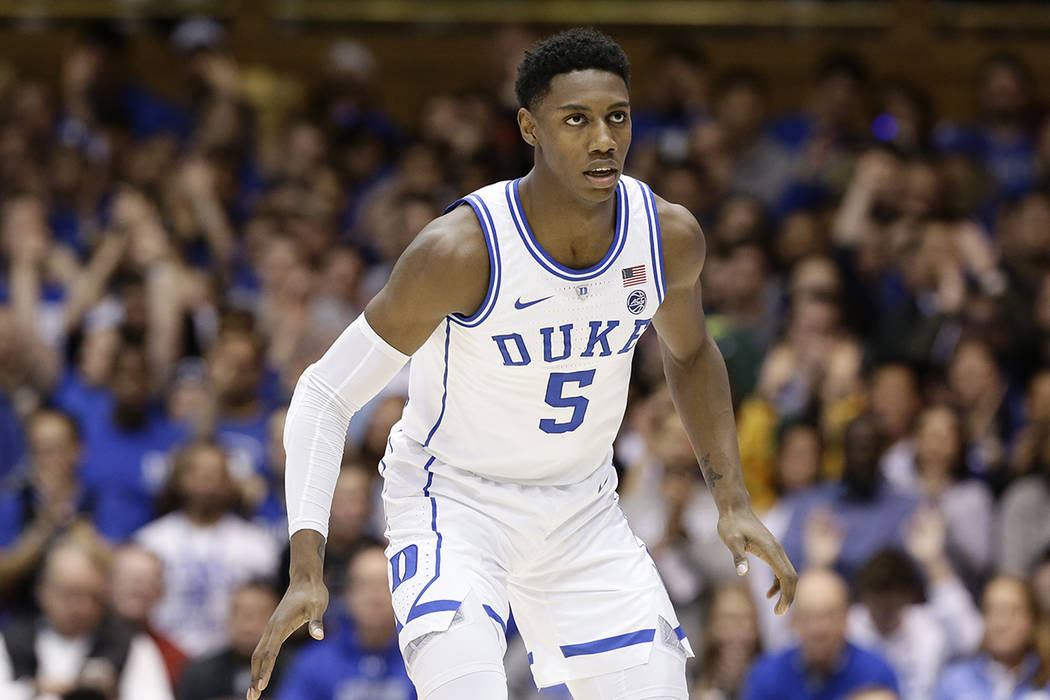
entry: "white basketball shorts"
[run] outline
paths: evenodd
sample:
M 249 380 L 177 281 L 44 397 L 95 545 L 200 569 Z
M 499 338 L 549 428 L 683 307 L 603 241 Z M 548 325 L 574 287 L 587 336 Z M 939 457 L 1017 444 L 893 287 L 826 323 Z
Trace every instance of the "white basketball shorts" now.
M 662 629 L 677 636 L 683 655 L 693 656 L 654 564 L 643 542 L 633 534 L 618 504 L 616 471 L 609 462 L 581 482 L 567 486 L 546 486 L 494 481 L 440 462 L 395 426 L 380 470 L 385 480 L 383 498 L 386 513 L 390 583 L 401 648 L 425 634 L 447 630 L 467 592 L 473 592 L 491 618 L 504 629 L 511 609 L 526 646 L 537 685 L 543 687 L 594 676 L 646 663 Z

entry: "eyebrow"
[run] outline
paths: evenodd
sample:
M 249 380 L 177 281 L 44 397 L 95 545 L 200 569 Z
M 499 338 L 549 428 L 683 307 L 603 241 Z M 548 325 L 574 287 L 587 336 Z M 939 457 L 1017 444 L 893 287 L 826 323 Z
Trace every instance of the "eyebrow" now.
M 590 111 L 589 107 L 575 104 L 565 104 L 567 105 L 562 105 L 556 108 L 558 110 L 568 110 L 586 112 Z M 620 101 L 611 105 L 606 109 L 622 108 L 631 106 L 628 101 Z

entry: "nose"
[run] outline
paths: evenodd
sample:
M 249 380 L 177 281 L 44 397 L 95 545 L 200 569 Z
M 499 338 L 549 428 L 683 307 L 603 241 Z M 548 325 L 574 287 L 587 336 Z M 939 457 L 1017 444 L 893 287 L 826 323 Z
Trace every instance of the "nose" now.
M 616 143 L 608 124 L 603 120 L 595 120 L 595 126 L 592 132 L 590 147 L 590 153 L 596 153 L 609 154 L 616 151 Z

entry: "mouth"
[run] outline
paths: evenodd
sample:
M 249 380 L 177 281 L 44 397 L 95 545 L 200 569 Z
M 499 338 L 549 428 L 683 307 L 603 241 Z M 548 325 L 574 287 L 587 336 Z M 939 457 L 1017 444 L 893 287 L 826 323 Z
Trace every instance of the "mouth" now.
M 609 187 L 615 184 L 619 174 L 619 170 L 614 167 L 599 167 L 586 170 L 583 174 L 594 184 L 600 187 Z

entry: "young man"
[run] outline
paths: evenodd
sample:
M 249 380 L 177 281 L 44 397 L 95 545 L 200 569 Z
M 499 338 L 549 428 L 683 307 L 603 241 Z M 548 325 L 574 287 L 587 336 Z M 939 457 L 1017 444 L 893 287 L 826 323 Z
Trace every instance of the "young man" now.
M 686 698 L 685 660 L 691 653 L 651 559 L 618 508 L 611 446 L 624 414 L 633 347 L 650 322 L 658 330 L 670 389 L 720 511 L 718 529 L 742 574 L 750 551 L 772 565 L 781 594 L 776 611 L 785 612 L 794 594 L 796 574 L 781 548 L 752 512 L 742 480 L 725 364 L 705 326 L 698 281 L 706 250 L 697 222 L 684 208 L 656 199 L 645 184 L 621 174 L 631 137 L 628 60 L 617 43 L 596 31 L 575 29 L 549 38 L 527 53 L 517 77 L 520 134 L 535 150 L 535 167 L 521 180 L 490 185 L 457 202 L 422 231 L 394 268 L 389 283 L 297 384 L 286 426 L 288 501 L 292 551 L 291 584 L 254 656 L 250 699 L 259 697 L 283 639 L 305 622 L 317 639 L 328 597 L 320 578 L 328 511 L 349 418 L 413 356 L 409 402 L 382 462 L 393 604 L 408 673 L 423 700 L 508 697 L 503 668 L 505 622 L 512 606 L 539 686 L 566 683 L 577 697 Z

